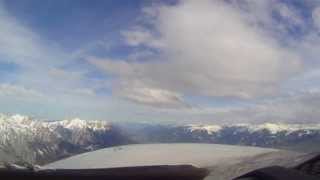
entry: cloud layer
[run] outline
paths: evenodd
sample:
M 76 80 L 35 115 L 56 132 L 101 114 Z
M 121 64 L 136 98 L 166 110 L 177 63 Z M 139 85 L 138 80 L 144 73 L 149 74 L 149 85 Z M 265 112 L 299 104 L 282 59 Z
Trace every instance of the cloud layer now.
M 180 96 L 187 95 L 217 97 L 252 98 L 277 94 L 281 85 L 284 81 L 302 71 L 302 63 L 300 57 L 291 49 L 281 44 L 275 36 L 264 29 L 258 23 L 264 19 L 252 20 L 254 13 L 249 14 L 235 5 L 218 1 L 182 1 L 175 5 L 164 5 L 147 8 L 141 21 L 149 26 L 137 25 L 122 33 L 128 46 L 149 48 L 161 53 L 155 53 L 152 61 L 142 62 L 134 62 L 126 60 L 100 59 L 90 59 L 89 61 L 119 79 L 115 88 L 124 97 L 135 100 L 140 96 L 144 98 L 153 98 L 151 94 L 145 93 L 135 93 L 145 91 L 163 91 L 172 92 Z M 300 23 L 292 12 L 284 6 L 278 6 L 280 14 L 294 23 Z M 176 104 L 180 104 L 181 98 L 172 98 L 169 104 L 176 99 Z M 142 103 L 145 101 L 136 101 Z
M 94 119 L 98 118 L 116 120 L 172 120 L 176 122 L 192 121 L 241 122 L 281 121 L 298 122 L 316 122 L 320 114 L 317 109 L 319 105 L 320 69 L 319 57 L 320 53 L 320 4 L 312 0 L 290 2 L 274 0 L 230 0 L 226 1 L 204 0 L 187 0 L 172 3 L 160 2 L 150 2 L 138 8 L 129 6 L 126 12 L 132 17 L 137 17 L 135 21 L 127 22 L 122 13 L 114 14 L 104 10 L 111 4 L 94 5 L 65 3 L 65 7 L 80 7 L 81 11 L 76 11 L 68 22 L 65 12 L 53 18 L 36 18 L 35 22 L 28 21 L 29 14 L 22 15 L 7 8 L 6 3 L 0 3 L 0 105 L 11 111 L 19 113 L 41 111 L 45 114 L 59 114 L 64 117 L 77 114 L 84 118 Z M 81 25 L 86 31 L 95 30 L 81 38 L 75 29 L 80 29 Z M 53 21 L 58 24 L 63 22 L 66 27 L 49 31 Z M 38 7 L 33 7 L 36 16 Z M 92 29 L 86 26 L 92 23 Z M 57 2 L 56 9 L 61 6 Z M 45 29 L 49 32 L 40 31 Z

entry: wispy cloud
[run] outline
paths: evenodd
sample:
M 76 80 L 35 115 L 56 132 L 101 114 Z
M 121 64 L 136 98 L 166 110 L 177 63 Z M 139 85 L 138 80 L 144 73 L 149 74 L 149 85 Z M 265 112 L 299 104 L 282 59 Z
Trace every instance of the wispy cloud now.
M 25 99 L 32 100 L 41 98 L 43 101 L 45 97 L 43 94 L 34 90 L 25 88 L 26 87 L 20 86 L 9 84 L 0 84 L 0 96 L 5 97 L 10 97 L 13 99 L 17 99 L 15 98 L 21 99 Z
M 155 89 L 143 87 L 131 88 L 133 87 L 127 87 L 125 88 L 121 88 L 118 92 L 117 90 L 116 95 L 118 95 L 134 102 L 135 102 L 152 106 L 159 108 L 188 108 L 189 106 L 183 99 L 181 94 L 160 89 Z
M 28 25 L 23 23 L 10 14 L 0 2 L 0 61 L 13 64 L 20 70 L 18 72 L 6 71 L 6 74 L 15 73 L 9 84 L 5 81 L 0 83 L 0 98 L 4 101 L 11 101 L 7 104 L 30 107 L 27 109 L 37 109 L 36 105 L 31 103 L 36 102 L 45 106 L 57 107 L 53 104 L 59 103 L 60 107 L 78 112 L 82 108 L 97 107 L 101 109 L 107 104 L 105 96 L 97 98 L 95 92 L 96 82 L 85 76 L 91 69 L 82 67 L 75 61 L 78 61 L 79 54 L 84 54 L 96 46 L 108 46 L 99 41 L 95 44 L 82 51 L 78 50 L 74 53 L 67 53 L 62 47 L 58 46 L 56 42 L 47 39 L 35 31 Z M 67 114 L 71 112 L 64 112 L 60 108 L 59 112 L 53 111 L 51 112 L 53 116 L 56 114 Z M 19 113 L 17 109 L 12 109 L 13 112 Z
M 49 42 L 44 40 L 38 35 L 32 31 L 27 27 L 23 25 L 8 13 L 0 3 L 0 25 L 1 29 L 0 34 L 0 49 L 1 61 L 7 61 L 12 62 L 24 67 L 33 68 L 46 67 L 56 65 L 62 62 L 65 57 L 63 53 L 59 52 L 59 49 L 54 46 Z M 50 58 L 50 61 L 46 60 Z
M 317 8 L 316 7 L 312 13 L 312 16 L 314 23 L 316 27 L 316 28 L 320 29 L 320 7 Z

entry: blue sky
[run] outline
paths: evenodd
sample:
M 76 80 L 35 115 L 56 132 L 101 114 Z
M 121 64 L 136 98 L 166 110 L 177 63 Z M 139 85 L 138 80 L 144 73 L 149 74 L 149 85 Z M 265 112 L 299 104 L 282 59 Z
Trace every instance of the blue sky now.
M 43 0 L 20 1 L 14 0 L 0 0 L 0 112 L 13 114 L 18 113 L 49 119 L 60 119 L 77 117 L 85 119 L 99 119 L 111 121 L 190 123 L 258 123 L 267 121 L 278 122 L 318 122 L 320 114 L 318 108 L 320 104 L 320 75 L 318 58 L 320 54 L 320 4 L 314 0 L 294 1 L 256 1 L 244 0 L 212 1 L 208 0 L 200 1 L 125 1 L 75 0 L 65 1 Z

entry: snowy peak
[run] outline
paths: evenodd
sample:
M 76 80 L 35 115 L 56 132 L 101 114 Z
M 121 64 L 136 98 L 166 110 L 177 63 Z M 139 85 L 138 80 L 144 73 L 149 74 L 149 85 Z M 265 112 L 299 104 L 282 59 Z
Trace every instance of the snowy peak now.
M 73 130 L 80 129 L 86 129 L 86 128 L 94 130 L 94 131 L 109 130 L 110 130 L 112 125 L 105 121 L 91 120 L 83 120 L 78 118 L 74 118 L 76 119 L 57 121 L 48 123 L 49 127 L 54 128 L 58 127 L 56 126 L 61 126 L 65 128 Z
M 113 128 L 110 123 L 104 121 L 88 120 L 84 120 L 77 118 L 69 120 L 53 121 L 47 121 L 35 119 L 27 116 L 17 115 L 10 115 L 0 114 L 0 161 L 20 161 L 32 163 L 42 163 L 47 162 L 75 154 L 101 148 L 127 143 L 129 140 L 121 134 L 117 128 Z M 13 156 L 10 159 L 6 157 L 9 157 L 8 153 Z
M 11 162 L 20 161 L 32 163 L 46 163 L 80 153 L 112 146 L 131 143 L 178 142 L 194 142 L 224 144 L 241 145 L 279 148 L 288 147 L 296 148 L 308 146 L 312 150 L 310 144 L 316 148 L 320 147 L 320 124 L 296 124 L 274 123 L 252 124 L 232 124 L 228 125 L 208 124 L 193 124 L 178 126 L 144 125 L 131 132 L 134 134 L 124 134 L 122 129 L 117 126 L 113 126 L 109 123 L 105 121 L 91 120 L 85 120 L 78 118 L 68 120 L 54 121 L 44 121 L 21 115 L 8 115 L 0 114 L 0 161 L 6 161 Z M 129 132 L 131 126 L 127 124 L 127 131 Z
M 187 127 L 191 132 L 198 131 L 204 131 L 211 135 L 211 134 L 219 132 L 222 128 L 221 126 L 217 125 L 196 125 L 190 124 L 192 125 L 187 125 Z
M 31 121 L 29 120 L 31 119 L 27 116 L 24 116 L 19 114 L 17 114 L 10 117 L 13 121 L 24 123 L 23 122 Z
M 288 134 L 298 131 L 319 130 L 320 130 L 320 124 L 293 124 L 275 123 L 263 123 L 265 124 L 253 125 L 247 125 L 248 129 L 254 132 L 256 131 L 267 130 L 272 134 L 276 134 L 281 132 L 285 132 Z
M 9 116 L 11 115 L 0 114 L 0 134 L 2 129 L 3 130 L 10 128 L 14 131 L 25 130 L 31 130 L 36 131 L 40 129 L 48 129 L 51 131 L 53 131 L 58 128 L 63 128 L 73 130 L 79 130 L 90 129 L 94 131 L 106 131 L 111 129 L 111 124 L 105 121 L 91 120 L 84 120 L 79 118 L 75 118 L 70 120 L 50 121 L 46 121 L 42 120 L 34 119 L 30 117 L 17 114 L 15 115 Z
M 187 129 L 191 132 L 198 131 L 204 131 L 208 133 L 208 134 L 212 134 L 217 133 L 224 129 L 229 128 L 238 128 L 243 130 L 244 129 L 252 133 L 261 131 L 266 130 L 271 134 L 275 134 L 279 133 L 284 132 L 288 134 L 299 131 L 304 131 L 307 133 L 310 131 L 320 131 L 320 124 L 295 124 L 275 123 L 264 123 L 262 124 L 254 124 L 256 125 L 248 124 L 243 124 L 225 125 L 221 126 L 212 124 L 208 125 L 200 124 L 201 125 L 197 124 L 186 125 Z
M 0 114 L 0 125 L 7 124 L 28 124 L 32 121 L 31 120 L 28 116 L 23 116 L 18 114 L 16 115 L 8 116 L 10 115 Z

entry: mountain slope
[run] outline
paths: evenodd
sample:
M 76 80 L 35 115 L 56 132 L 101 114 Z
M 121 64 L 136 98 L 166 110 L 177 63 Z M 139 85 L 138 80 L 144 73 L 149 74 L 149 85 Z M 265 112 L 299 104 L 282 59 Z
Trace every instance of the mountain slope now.
M 282 124 L 268 123 L 255 125 L 243 124 L 226 125 L 224 126 L 212 124 L 210 125 L 165 125 L 143 124 L 132 124 L 116 125 L 103 121 L 97 121 L 77 119 L 57 121 L 42 121 L 25 116 L 17 115 L 12 116 L 0 114 L 0 161 L 21 163 L 26 162 L 32 164 L 43 164 L 81 153 L 108 147 L 133 143 L 192 143 L 207 143 L 237 145 L 253 146 L 299 150 L 305 152 L 320 151 L 320 124 Z
M 90 121 L 77 119 L 47 122 L 33 119 L 26 116 L 16 115 L 12 116 L 4 115 L 0 115 L 0 148 L 4 157 L 8 157 L 8 153 L 12 158 L 2 158 L 0 161 L 18 162 L 22 162 L 42 164 L 60 159 L 69 156 L 80 153 L 111 146 L 125 144 L 132 142 L 122 135 L 119 130 L 107 122 L 101 121 Z
M 320 124 L 286 124 L 266 123 L 255 125 L 245 124 L 223 125 L 225 126 L 215 125 L 179 125 L 181 126 L 143 124 L 134 128 L 123 126 L 122 127 L 126 132 L 138 142 L 145 143 L 165 143 L 186 142 L 207 143 L 224 144 L 237 145 L 256 146 L 263 147 L 280 148 L 303 151 L 320 151 Z

